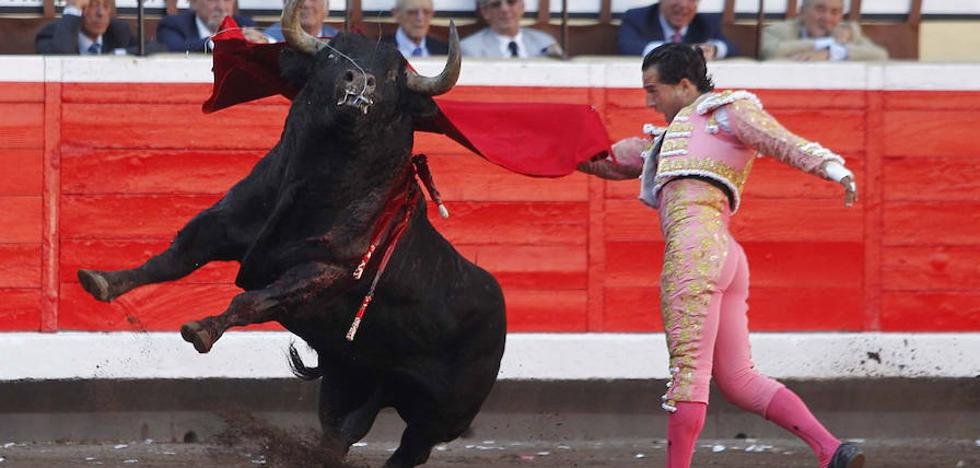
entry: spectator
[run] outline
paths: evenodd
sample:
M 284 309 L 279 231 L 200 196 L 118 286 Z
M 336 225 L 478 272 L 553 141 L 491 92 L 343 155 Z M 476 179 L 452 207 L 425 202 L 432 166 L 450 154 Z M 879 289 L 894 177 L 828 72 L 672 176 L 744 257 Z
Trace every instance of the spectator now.
M 105 54 L 123 55 L 136 52 L 137 40 L 126 21 L 115 18 L 115 0 L 68 0 L 64 9 L 62 18 L 47 24 L 37 34 L 35 40 L 36 53 L 45 54 L 94 55 Z
M 519 23 L 524 11 L 524 0 L 478 0 L 479 13 L 490 26 L 475 33 L 460 42 L 463 56 L 523 58 L 541 56 L 561 56 L 563 51 L 552 36 L 542 31 L 521 27 Z
M 392 10 L 392 15 L 400 25 L 394 35 L 385 36 L 384 40 L 395 45 L 406 58 L 411 57 L 438 55 L 446 55 L 448 51 L 448 44 L 428 35 L 434 12 L 432 0 L 396 0 L 395 6 Z
M 233 15 L 236 0 L 189 0 L 191 9 L 174 15 L 164 17 L 160 22 L 157 29 L 157 40 L 165 45 L 169 51 L 180 52 L 207 52 L 211 50 L 213 44 L 210 37 L 218 32 L 218 28 L 226 16 L 233 16 L 234 20 L 242 27 L 242 32 L 247 39 L 254 42 L 268 42 L 268 38 L 254 27 L 255 23 L 250 18 L 239 15 Z
M 301 7 L 300 16 L 300 24 L 304 31 L 315 37 L 330 37 L 335 36 L 338 32 L 334 27 L 323 24 L 329 12 L 329 0 L 304 0 Z M 265 35 L 275 42 L 284 42 L 285 40 L 282 31 L 281 22 L 277 22 L 265 30 Z
M 646 7 L 627 10 L 624 14 L 618 33 L 618 46 L 621 54 L 644 56 L 653 49 L 667 42 L 692 44 L 701 48 L 708 60 L 737 56 L 737 51 L 733 44 L 723 35 L 721 28 L 721 18 L 719 14 L 697 13 L 698 0 L 663 0 L 656 4 Z
M 762 59 L 788 59 L 800 61 L 830 61 L 853 60 L 858 61 L 885 60 L 889 57 L 886 50 L 867 39 L 862 33 L 859 24 L 843 22 L 844 0 L 803 0 L 800 16 L 795 19 L 774 23 L 764 28 L 762 42 Z

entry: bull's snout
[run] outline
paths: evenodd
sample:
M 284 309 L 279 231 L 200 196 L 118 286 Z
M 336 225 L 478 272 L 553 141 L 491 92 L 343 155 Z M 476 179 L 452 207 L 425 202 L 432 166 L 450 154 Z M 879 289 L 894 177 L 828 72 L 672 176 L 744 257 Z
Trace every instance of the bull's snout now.
M 341 75 L 341 88 L 344 92 L 338 101 L 337 106 L 352 106 L 362 111 L 365 115 L 373 103 L 373 97 L 376 85 L 376 77 L 372 74 L 363 72 L 360 70 L 348 69 Z
M 363 89 L 369 93 L 374 91 L 376 83 L 376 80 L 373 74 L 367 73 L 363 73 L 358 70 L 347 69 L 344 74 L 345 88 L 359 92 Z

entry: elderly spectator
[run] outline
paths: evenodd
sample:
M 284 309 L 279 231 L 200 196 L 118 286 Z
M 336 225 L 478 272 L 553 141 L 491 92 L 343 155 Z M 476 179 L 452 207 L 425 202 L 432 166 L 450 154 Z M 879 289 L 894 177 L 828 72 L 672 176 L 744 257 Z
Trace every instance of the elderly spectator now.
M 562 52 L 560 47 L 552 36 L 544 32 L 519 26 L 525 7 L 523 0 L 478 0 L 479 12 L 490 26 L 481 30 L 461 41 L 461 51 L 464 56 L 523 58 L 541 56 L 560 56 Z
M 618 46 L 621 54 L 645 56 L 653 49 L 665 43 L 685 43 L 699 46 L 708 60 L 720 59 L 737 55 L 736 47 L 722 34 L 720 14 L 697 13 L 698 0 L 663 0 L 656 4 L 646 7 L 627 10 L 624 14 L 618 33 Z
M 448 44 L 428 35 L 434 12 L 432 0 L 397 0 L 391 14 L 400 25 L 394 34 L 384 37 L 385 41 L 394 44 L 405 57 L 424 57 L 434 55 L 444 55 L 448 53 Z
M 323 24 L 329 12 L 329 0 L 304 0 L 301 7 L 300 14 L 300 24 L 303 30 L 315 37 L 330 37 L 335 36 L 338 32 L 334 27 Z M 265 34 L 271 39 L 276 42 L 281 42 L 285 41 L 282 31 L 281 23 L 277 22 L 265 30 Z
M 232 16 L 238 25 L 242 27 L 242 32 L 247 39 L 254 42 L 268 42 L 268 38 L 252 26 L 256 25 L 250 18 L 238 15 L 233 15 L 235 7 L 235 0 L 189 0 L 190 9 L 174 15 L 164 17 L 160 22 L 157 28 L 157 40 L 165 45 L 168 50 L 176 52 L 206 52 L 211 50 L 213 44 L 210 38 L 217 33 L 221 23 L 226 16 Z
M 800 17 L 794 19 L 775 23 L 764 28 L 762 42 L 762 59 L 788 59 L 800 61 L 834 61 L 851 60 L 860 61 L 885 60 L 889 57 L 886 50 L 867 39 L 862 33 L 859 25 L 842 21 L 844 10 L 844 0 L 803 0 Z
M 121 55 L 134 52 L 137 45 L 137 41 L 129 26 L 125 21 L 115 18 L 115 0 L 68 0 L 62 18 L 45 25 L 37 34 L 35 40 L 35 48 L 38 53 L 45 54 L 93 55 L 106 54 L 114 54 Z

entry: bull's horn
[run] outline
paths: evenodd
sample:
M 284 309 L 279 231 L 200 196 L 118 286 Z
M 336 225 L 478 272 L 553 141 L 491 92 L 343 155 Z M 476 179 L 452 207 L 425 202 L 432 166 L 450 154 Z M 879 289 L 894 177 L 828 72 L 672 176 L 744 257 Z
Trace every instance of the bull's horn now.
M 433 96 L 443 94 L 449 91 L 455 84 L 459 76 L 461 65 L 461 59 L 459 39 L 455 24 L 450 19 L 449 45 L 447 61 L 443 71 L 438 75 L 434 77 L 426 77 L 418 74 L 411 70 L 407 70 L 407 87 L 413 91 L 425 95 Z
M 303 30 L 299 20 L 300 12 L 300 6 L 304 0 L 285 0 L 281 18 L 282 31 L 287 43 L 293 48 L 311 55 L 315 55 L 318 51 L 326 46 L 324 42 Z

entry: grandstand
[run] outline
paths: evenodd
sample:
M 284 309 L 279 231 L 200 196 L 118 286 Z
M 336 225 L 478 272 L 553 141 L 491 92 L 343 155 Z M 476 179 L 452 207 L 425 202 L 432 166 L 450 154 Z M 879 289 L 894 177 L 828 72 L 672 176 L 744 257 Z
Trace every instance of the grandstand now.
M 860 21 L 866 33 L 871 39 L 887 48 L 892 58 L 932 61 L 953 60 L 980 61 L 980 35 L 974 32 L 980 19 L 980 3 L 969 0 L 924 1 L 920 0 L 852 0 L 848 18 Z M 647 0 L 526 0 L 525 24 L 560 37 L 563 5 L 567 8 L 568 27 L 565 48 L 570 55 L 616 55 L 615 37 L 620 17 L 625 10 L 649 4 Z M 0 0 L 0 54 L 32 54 L 34 34 L 63 9 L 64 0 Z M 754 56 L 757 48 L 760 0 L 701 0 L 699 11 L 721 13 L 727 34 L 747 56 Z M 328 23 L 342 31 L 346 20 L 367 35 L 390 33 L 396 28 L 389 14 L 394 0 L 333 0 Z M 463 36 L 483 26 L 476 12 L 475 0 L 442 0 L 437 3 L 438 12 L 433 35 L 444 36 L 449 18 L 460 24 Z M 146 0 L 143 5 L 145 14 L 146 38 L 152 40 L 160 17 L 187 8 L 187 0 Z M 239 5 L 241 13 L 251 16 L 263 27 L 277 21 L 281 0 L 240 0 Z M 799 0 L 764 0 L 763 22 L 795 16 Z M 137 0 L 118 0 L 117 5 L 121 17 L 131 22 L 136 32 Z M 964 45 L 963 50 L 950 50 L 942 45 L 952 42 Z

